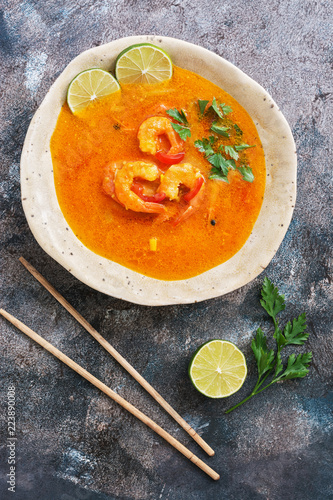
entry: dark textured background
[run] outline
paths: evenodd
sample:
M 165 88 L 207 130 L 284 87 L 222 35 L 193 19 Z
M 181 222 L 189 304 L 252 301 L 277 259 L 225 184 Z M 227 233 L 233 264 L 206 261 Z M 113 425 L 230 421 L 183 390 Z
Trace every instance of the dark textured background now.
M 165 500 L 259 500 L 263 499 L 322 500 L 333 498 L 330 485 L 332 448 L 331 379 L 332 362 L 331 303 L 329 265 L 330 237 L 329 184 L 331 171 L 330 143 L 332 136 L 332 2 L 309 0 L 170 1 L 162 0 L 111 0 L 35 1 L 2 0 L 0 17 L 1 81 L 1 155 L 1 306 L 13 313 L 162 425 L 221 474 L 221 480 L 215 483 L 145 426 L 0 318 L 1 346 L 0 424 L 2 437 L 0 461 L 1 478 L 0 498 L 6 498 L 6 428 L 5 397 L 8 384 L 15 384 L 17 396 L 17 492 L 8 496 L 19 500 L 112 500 L 116 499 Z M 241 289 L 223 297 L 192 305 L 151 308 L 134 305 L 102 295 L 77 281 L 41 250 L 30 232 L 20 202 L 19 167 L 21 149 L 30 120 L 54 80 L 72 58 L 84 50 L 121 37 L 136 34 L 161 34 L 200 44 L 231 61 L 266 88 L 285 114 L 295 137 L 299 160 L 297 205 L 286 238 L 265 273 Z M 247 394 L 255 382 L 255 368 L 249 343 L 258 325 L 271 332 L 271 324 L 258 302 L 263 276 L 268 275 L 286 296 L 287 308 L 280 318 L 284 321 L 306 310 L 310 335 L 308 346 L 315 356 L 308 378 L 276 385 L 227 417 L 223 411 Z M 208 400 L 193 389 L 187 377 L 187 366 L 191 355 L 200 343 L 215 337 L 233 340 L 246 353 L 250 372 L 242 391 L 227 400 Z M 207 458 L 190 438 L 37 283 L 17 261 L 23 254 L 168 400 L 191 423 L 216 450 L 215 458 Z

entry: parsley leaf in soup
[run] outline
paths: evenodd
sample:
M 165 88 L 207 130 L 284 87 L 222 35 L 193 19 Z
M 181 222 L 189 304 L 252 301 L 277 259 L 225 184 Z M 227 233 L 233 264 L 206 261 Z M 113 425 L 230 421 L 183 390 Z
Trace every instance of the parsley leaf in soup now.
M 188 122 L 184 111 L 182 108 L 180 112 L 175 108 L 174 109 L 170 109 L 166 111 L 166 113 L 177 121 L 184 124 L 188 126 Z
M 212 165 L 220 170 L 226 177 L 228 174 L 229 170 L 229 166 L 226 159 L 219 153 L 214 154 L 208 158 L 208 160 Z
M 226 154 L 227 154 L 232 158 L 235 160 L 238 160 L 239 156 L 237 151 L 231 146 L 224 146 L 224 150 Z
M 214 111 L 217 115 L 221 119 L 228 115 L 228 114 L 232 112 L 232 108 L 224 103 L 218 104 L 215 97 L 214 97 L 212 101 L 212 105 L 209 108 L 209 110 Z
M 231 159 L 227 159 L 229 160 L 226 160 L 226 162 L 229 168 L 233 169 L 234 170 L 236 169 L 236 165 L 235 160 Z
M 220 169 L 216 168 L 212 168 L 209 178 L 209 179 L 218 180 L 225 181 L 223 182 L 229 183 L 227 176 L 228 175 L 223 174 L 223 173 Z
M 186 115 L 183 109 L 182 108 L 179 112 L 175 107 L 174 109 L 170 109 L 166 111 L 167 114 L 174 119 L 183 125 L 172 123 L 171 124 L 172 128 L 178 133 L 181 139 L 185 141 L 187 137 L 191 137 L 191 133 L 187 119 Z
M 213 151 L 212 145 L 214 141 L 214 137 L 211 136 L 209 139 L 205 138 L 204 138 L 201 140 L 196 140 L 194 143 L 195 147 L 201 152 L 205 153 L 206 156 L 209 156 L 214 154 L 214 149 Z
M 224 104 L 220 104 L 222 110 L 224 115 L 226 116 L 227 115 L 232 112 L 232 108 L 230 106 L 226 105 L 223 103 Z
M 213 122 L 213 123 L 210 130 L 213 132 L 214 132 L 225 137 L 229 137 L 229 135 L 227 132 L 228 129 L 229 131 L 229 127 L 220 126 L 215 122 Z
M 171 124 L 172 128 L 178 133 L 181 139 L 185 141 L 187 137 L 191 137 L 191 132 L 189 128 L 178 124 L 172 123 Z
M 211 107 L 209 108 L 212 109 L 217 114 L 219 118 L 223 118 L 223 114 L 220 110 L 216 101 L 215 97 L 214 96 Z
M 241 173 L 242 177 L 243 180 L 252 183 L 254 180 L 254 176 L 252 170 L 252 168 L 248 166 L 241 166 L 236 169 Z
M 200 100 L 199 98 L 198 103 L 200 114 L 200 116 L 203 116 L 204 113 L 207 105 L 209 102 L 208 100 Z
M 234 146 L 235 150 L 238 151 L 242 151 L 246 149 L 255 147 L 255 145 L 250 146 L 250 145 L 243 143 L 242 144 Z
M 236 135 L 243 135 L 243 133 L 239 126 L 236 124 L 234 124 L 234 128 L 236 132 Z

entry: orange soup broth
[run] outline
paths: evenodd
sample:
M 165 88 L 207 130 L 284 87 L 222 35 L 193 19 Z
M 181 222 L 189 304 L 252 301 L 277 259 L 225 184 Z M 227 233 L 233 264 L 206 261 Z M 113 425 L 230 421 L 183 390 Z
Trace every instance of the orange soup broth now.
M 173 77 L 168 81 L 155 85 L 139 84 L 124 85 L 121 90 L 92 104 L 76 115 L 72 114 L 66 103 L 62 108 L 51 141 L 51 150 L 56 191 L 60 207 L 69 225 L 79 240 L 93 252 L 147 276 L 163 280 L 180 280 L 196 276 L 228 260 L 244 245 L 250 234 L 261 208 L 265 186 L 265 165 L 264 154 L 257 130 L 248 114 L 235 99 L 218 87 L 202 77 L 184 69 L 174 67 Z M 154 163 L 163 169 L 168 168 L 149 154 L 141 152 L 136 134 L 140 125 L 147 117 L 158 115 L 167 116 L 165 110 L 170 108 L 185 109 L 191 128 L 191 137 L 184 142 L 185 157 L 183 162 L 188 162 L 199 169 L 205 177 L 204 192 L 199 208 L 186 220 L 175 226 L 174 218 L 160 223 L 157 214 L 144 214 L 127 210 L 103 192 L 102 187 L 105 167 L 112 162 L 141 160 Z M 210 164 L 194 145 L 194 141 L 210 135 L 209 129 L 214 118 L 211 112 L 199 119 L 198 99 L 210 101 L 214 98 L 232 107 L 232 112 L 226 119 L 230 127 L 230 138 L 220 137 L 218 144 L 230 145 L 242 142 L 256 146 L 243 152 L 256 177 L 253 183 L 245 182 L 238 171 L 230 171 L 228 176 L 229 184 L 219 180 L 208 179 L 211 168 Z M 157 238 L 157 250 L 151 251 L 149 242 L 151 238 Z M 168 200 L 167 205 L 177 214 L 179 206 Z M 236 136 L 235 122 L 244 133 Z

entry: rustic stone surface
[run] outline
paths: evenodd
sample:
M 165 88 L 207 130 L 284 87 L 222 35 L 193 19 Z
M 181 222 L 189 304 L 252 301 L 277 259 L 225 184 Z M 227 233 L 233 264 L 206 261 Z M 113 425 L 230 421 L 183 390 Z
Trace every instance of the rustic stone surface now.
M 129 0 L 48 2 L 5 0 L 0 15 L 1 90 L 1 163 L 1 306 L 14 314 L 165 427 L 221 474 L 219 483 L 210 480 L 151 431 L 1 319 L 0 349 L 3 354 L 0 362 L 1 498 L 6 498 L 7 460 L 6 389 L 10 383 L 17 387 L 17 500 L 81 499 L 86 500 L 141 499 L 197 500 L 206 499 L 250 500 L 291 498 L 306 500 L 333 498 L 330 486 L 332 446 L 331 383 L 332 358 L 330 249 L 332 245 L 329 204 L 330 146 L 333 134 L 331 82 L 332 78 L 331 25 L 333 10 L 330 2 L 294 0 L 202 2 L 154 0 L 136 2 Z M 81 284 L 44 253 L 31 235 L 20 203 L 19 158 L 28 124 L 52 82 L 72 58 L 85 49 L 125 36 L 150 33 L 180 38 L 209 48 L 237 65 L 269 91 L 288 120 L 294 134 L 299 158 L 298 197 L 293 220 L 279 251 L 263 275 L 241 289 L 226 296 L 193 305 L 151 308 L 135 305 L 107 297 Z M 255 368 L 249 343 L 257 326 L 272 330 L 258 300 L 264 274 L 286 295 L 287 307 L 280 320 L 287 320 L 306 310 L 310 335 L 308 345 L 315 355 L 309 376 L 302 381 L 290 381 L 273 387 L 227 417 L 223 411 L 249 392 L 255 381 Z M 235 342 L 246 353 L 250 374 L 241 392 L 225 401 L 208 400 L 193 390 L 186 373 L 189 359 L 199 343 L 220 336 Z M 197 446 L 31 277 L 17 260 L 23 254 L 169 401 L 217 451 L 215 457 L 207 459 Z

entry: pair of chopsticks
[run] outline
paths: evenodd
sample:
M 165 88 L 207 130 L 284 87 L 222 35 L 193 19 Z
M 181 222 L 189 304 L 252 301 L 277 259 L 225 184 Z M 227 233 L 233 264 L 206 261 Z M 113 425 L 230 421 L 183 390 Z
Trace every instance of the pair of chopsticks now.
M 152 429 L 213 479 L 218 480 L 220 476 L 212 469 L 177 440 L 147 416 L 75 362 L 20 321 L 10 314 L 2 309 L 0 309 L 0 314 L 20 330 L 64 363 L 90 382 Z M 214 451 L 196 432 L 132 366 L 83 318 L 37 270 L 22 257 L 19 260 L 26 268 L 58 301 L 104 348 L 115 359 L 137 380 L 140 384 L 179 424 L 210 456 L 214 455 Z

